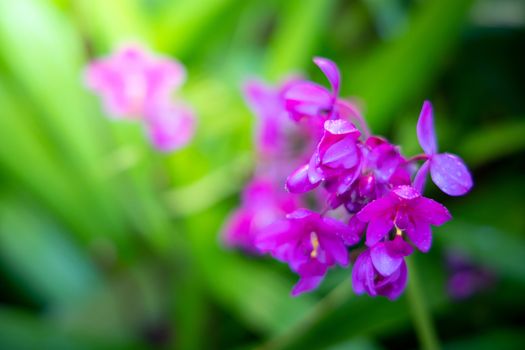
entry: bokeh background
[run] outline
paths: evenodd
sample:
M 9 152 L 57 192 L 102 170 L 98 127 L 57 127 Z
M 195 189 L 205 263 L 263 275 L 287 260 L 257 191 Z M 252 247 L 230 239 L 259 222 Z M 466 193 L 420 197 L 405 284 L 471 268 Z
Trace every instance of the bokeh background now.
M 446 198 L 432 188 L 432 195 L 450 208 L 455 220 L 435 230 L 435 244 L 430 254 L 417 254 L 415 262 L 425 304 L 430 308 L 441 344 L 446 349 L 525 349 L 525 164 L 525 1 L 516 0 L 172 0 L 0 0 L 0 349 L 249 349 L 260 346 L 266 349 L 407 349 L 419 347 L 411 316 L 416 315 L 404 296 L 395 302 L 330 291 L 349 279 L 349 270 L 332 271 L 319 291 L 293 299 L 288 294 L 296 278 L 282 264 L 223 248 L 218 237 L 226 216 L 238 204 L 239 194 L 255 163 L 252 142 L 254 119 L 243 101 L 240 87 L 246 77 L 259 76 L 273 84 L 289 74 L 301 72 L 324 84 L 311 59 L 315 54 L 336 60 L 343 72 L 343 95 L 357 97 L 373 130 L 402 145 L 405 155 L 418 153 L 414 127 L 424 98 L 433 100 L 441 148 L 462 156 L 473 171 L 476 188 L 464 198 Z M 199 113 L 199 129 L 191 145 L 179 152 L 160 154 L 151 148 L 139 124 L 108 121 L 98 101 L 82 84 L 82 69 L 90 59 L 110 53 L 121 41 L 141 41 L 156 51 L 180 59 L 189 69 L 189 80 L 180 93 Z M 451 255 L 468 260 L 468 271 L 482 282 L 466 285 L 463 295 L 450 295 L 449 282 L 459 270 L 448 262 Z

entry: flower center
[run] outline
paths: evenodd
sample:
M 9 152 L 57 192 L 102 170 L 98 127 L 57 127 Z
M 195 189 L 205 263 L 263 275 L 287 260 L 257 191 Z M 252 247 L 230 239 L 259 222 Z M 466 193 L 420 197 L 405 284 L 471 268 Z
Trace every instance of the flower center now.
M 311 232 L 310 237 L 312 248 L 311 255 L 310 253 L 311 258 L 317 258 L 319 251 L 319 246 L 320 248 L 319 241 L 317 234 L 315 232 Z

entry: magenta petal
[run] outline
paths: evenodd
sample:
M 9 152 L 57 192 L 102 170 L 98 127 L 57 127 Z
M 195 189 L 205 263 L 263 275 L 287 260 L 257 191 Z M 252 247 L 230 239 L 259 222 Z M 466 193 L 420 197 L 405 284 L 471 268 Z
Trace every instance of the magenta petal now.
M 319 240 L 323 250 L 328 254 L 332 256 L 336 263 L 343 267 L 348 266 L 349 260 L 348 252 L 344 244 L 341 239 L 337 236 L 329 237 L 326 235 L 320 235 Z
M 363 294 L 366 292 L 370 293 L 370 280 L 373 279 L 374 270 L 372 264 L 369 251 L 367 250 L 360 254 L 354 264 L 352 271 L 352 287 L 354 291 L 357 295 Z
M 367 204 L 361 211 L 357 213 L 357 218 L 363 222 L 367 222 L 379 217 L 390 218 L 391 216 L 391 212 L 395 203 L 390 197 L 382 197 Z
M 360 241 L 366 226 L 366 224 L 358 219 L 356 215 L 353 215 L 350 219 L 348 225 L 348 229 L 341 233 L 341 237 L 347 246 L 351 246 L 356 244 Z
M 356 128 L 354 124 L 342 119 L 336 119 L 334 120 L 329 120 L 325 121 L 324 125 L 324 129 L 333 135 L 343 135 L 352 134 L 352 136 L 356 141 L 360 135 L 360 131 Z
M 306 292 L 312 291 L 318 287 L 324 278 L 324 274 L 320 276 L 305 277 L 301 277 L 299 281 L 297 283 L 293 288 L 291 294 L 294 297 Z
M 421 146 L 425 153 L 431 155 L 437 153 L 437 145 L 434 126 L 433 117 L 432 105 L 429 101 L 425 101 L 422 108 L 417 125 L 417 134 L 419 142 Z
M 358 164 L 359 158 L 358 152 L 356 147 L 355 140 L 348 136 L 330 146 L 324 153 L 322 160 L 323 164 L 332 168 L 342 168 L 349 169 Z
M 311 183 L 308 177 L 309 164 L 305 164 L 298 169 L 287 178 L 286 184 L 286 188 L 289 192 L 294 193 L 303 193 L 308 191 L 318 186 L 320 182 Z
M 420 221 L 416 221 L 414 224 L 407 227 L 406 232 L 408 236 L 412 242 L 420 251 L 424 252 L 428 252 L 431 246 L 432 238 L 430 224 L 426 222 Z
M 310 116 L 317 116 L 320 109 L 326 109 L 330 106 L 332 98 L 328 90 L 323 87 L 313 83 L 306 82 L 302 82 L 293 85 L 284 93 L 286 109 L 294 113 Z
M 381 218 L 376 218 L 378 219 L 373 219 L 369 222 L 366 234 L 366 245 L 370 247 L 374 245 L 384 238 L 387 234 L 393 227 L 393 221 L 389 219 Z
M 418 171 L 414 179 L 413 186 L 420 194 L 423 194 L 426 181 L 430 168 L 430 161 L 428 160 L 423 163 L 423 164 Z
M 407 269 L 406 262 L 403 260 L 398 273 L 395 274 L 395 279 L 391 281 L 387 286 L 380 291 L 381 295 L 385 296 L 392 301 L 398 298 L 402 294 L 406 287 L 408 278 L 408 273 Z
M 184 146 L 190 141 L 193 136 L 195 127 L 195 119 L 193 113 L 189 108 L 179 105 L 168 104 L 156 107 L 148 112 L 147 122 L 149 135 L 152 143 L 158 149 L 165 152 L 169 152 L 180 148 Z
M 317 57 L 312 61 L 320 68 L 327 78 L 332 88 L 333 94 L 334 96 L 338 96 L 340 87 L 340 73 L 338 68 L 336 64 L 332 61 L 325 58 Z
M 428 198 L 422 197 L 417 199 L 411 204 L 412 208 L 412 212 L 415 217 L 418 221 L 423 221 L 431 224 L 437 226 L 439 226 L 450 220 L 452 218 L 449 212 L 446 207 L 435 201 Z
M 370 248 L 372 262 L 374 266 L 381 275 L 385 276 L 389 276 L 397 270 L 401 264 L 403 260 L 403 258 L 399 256 L 394 256 L 389 253 L 387 248 L 386 243 L 378 243 Z
M 434 183 L 445 193 L 452 196 L 458 196 L 463 195 L 471 189 L 473 185 L 472 177 L 468 169 L 462 160 L 458 156 L 447 153 L 432 155 L 430 168 L 431 176 Z

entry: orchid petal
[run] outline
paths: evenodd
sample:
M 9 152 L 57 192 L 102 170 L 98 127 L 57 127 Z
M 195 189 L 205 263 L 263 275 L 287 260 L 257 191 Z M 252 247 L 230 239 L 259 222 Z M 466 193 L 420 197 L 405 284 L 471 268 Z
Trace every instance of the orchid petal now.
M 424 252 L 428 252 L 431 246 L 432 240 L 431 228 L 429 223 L 421 221 L 417 221 L 411 225 L 407 226 L 406 232 L 408 236 L 412 242 L 420 251 Z
M 309 165 L 305 164 L 299 168 L 288 177 L 286 183 L 286 188 L 289 192 L 294 193 L 303 193 L 311 190 L 317 187 L 320 182 L 316 182 L 314 183 L 310 182 L 308 177 Z
M 403 261 L 403 257 L 399 256 L 395 256 L 390 253 L 387 246 L 387 243 L 378 243 L 371 247 L 370 252 L 372 262 L 374 266 L 380 274 L 384 276 L 388 276 L 395 272 L 399 267 Z
M 320 284 L 324 278 L 324 275 L 321 276 L 303 277 L 302 276 L 292 290 L 291 295 L 295 297 L 303 293 L 311 291 L 317 288 Z
M 423 163 L 423 164 L 418 171 L 414 179 L 413 186 L 420 194 L 423 194 L 426 181 L 430 168 L 430 161 L 428 160 Z
M 431 159 L 430 171 L 433 182 L 445 193 L 452 196 L 458 196 L 466 194 L 472 187 L 473 183 L 471 175 L 468 169 L 462 160 L 462 159 L 455 155 L 447 153 L 433 155 Z
M 366 245 L 370 247 L 374 245 L 384 238 L 387 234 L 393 227 L 393 221 L 389 219 L 377 218 L 378 219 L 373 219 L 369 222 L 366 234 Z
M 332 61 L 326 58 L 316 57 L 313 61 L 321 70 L 327 78 L 331 86 L 334 96 L 338 96 L 340 87 L 340 81 L 341 79 L 339 70 L 336 64 Z
M 423 197 L 420 197 L 414 201 L 411 205 L 412 209 L 412 213 L 417 219 L 431 224 L 435 226 L 439 226 L 447 222 L 452 218 L 449 212 L 446 207 L 435 201 L 431 199 Z
M 297 119 L 302 115 L 314 117 L 319 115 L 320 110 L 329 109 L 331 102 L 331 96 L 328 90 L 325 88 L 316 84 L 307 82 L 301 82 L 294 85 L 287 89 L 284 95 L 286 109 L 295 114 L 300 114 L 294 118 Z
M 437 145 L 434 126 L 433 117 L 432 105 L 429 101 L 425 101 L 422 108 L 418 121 L 417 126 L 417 134 L 419 142 L 421 146 L 425 153 L 431 155 L 437 153 Z

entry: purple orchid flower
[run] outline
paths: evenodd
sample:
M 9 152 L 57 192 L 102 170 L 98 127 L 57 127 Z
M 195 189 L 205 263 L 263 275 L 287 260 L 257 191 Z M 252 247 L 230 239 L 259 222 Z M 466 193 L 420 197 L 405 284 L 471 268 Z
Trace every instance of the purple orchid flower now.
M 363 147 L 363 164 L 360 177 L 352 184 L 349 190 L 341 195 L 336 195 L 332 194 L 328 201 L 332 209 L 337 207 L 343 203 L 349 213 L 356 213 L 372 200 L 382 197 L 389 192 L 392 188 L 402 185 L 411 185 L 410 173 L 407 167 L 405 158 L 399 153 L 399 149 L 381 137 L 373 136 L 368 138 Z
M 299 208 L 299 202 L 297 198 L 276 187 L 273 182 L 265 178 L 257 177 L 250 182 L 243 191 L 242 205 L 230 217 L 227 222 L 223 231 L 223 239 L 227 246 L 234 247 L 239 247 L 251 252 L 257 252 L 255 245 L 255 240 L 266 227 L 277 220 L 284 218 L 286 214 L 290 213 Z
M 438 153 L 438 150 L 434 126 L 432 105 L 429 101 L 425 101 L 417 123 L 417 133 L 419 142 L 425 153 L 427 159 L 420 169 L 415 178 L 414 185 L 421 193 L 429 170 L 434 183 L 445 193 L 452 196 L 460 196 L 465 194 L 472 188 L 473 184 L 471 174 L 461 158 L 455 155 L 448 153 Z
M 315 57 L 313 61 L 325 75 L 330 85 L 330 90 L 315 83 L 309 82 L 299 82 L 290 86 L 285 92 L 285 107 L 294 121 L 299 121 L 306 118 L 309 129 L 315 134 L 322 134 L 324 122 L 331 119 L 343 119 L 355 121 L 359 124 L 366 135 L 369 134 L 368 128 L 358 108 L 352 103 L 339 98 L 341 78 L 339 69 L 335 63 L 327 58 Z
M 170 101 L 166 100 L 149 106 L 147 110 L 145 120 L 147 132 L 152 144 L 159 150 L 165 152 L 170 152 L 188 145 L 194 134 L 196 121 L 193 111 L 187 106 L 180 104 L 176 104 Z
M 378 244 L 360 254 L 353 267 L 352 274 L 352 286 L 356 294 L 360 295 L 366 293 L 374 297 L 379 295 L 387 297 L 391 300 L 395 300 L 401 295 L 405 288 L 407 283 L 407 267 L 403 257 L 411 253 L 411 247 L 400 238 L 393 241 Z
M 414 245 L 422 252 L 427 252 L 430 248 L 432 240 L 430 225 L 439 226 L 450 220 L 451 216 L 447 209 L 442 205 L 428 198 L 422 197 L 416 189 L 410 186 L 404 185 L 395 188 L 384 197 L 374 200 L 363 208 L 357 215 L 358 219 L 368 223 L 366 238 L 366 243 L 369 247 L 373 246 L 382 240 L 394 226 L 398 234 L 405 232 Z
M 324 125 L 324 134 L 317 147 L 308 164 L 304 165 L 295 171 L 287 180 L 286 185 L 288 190 L 293 193 L 300 193 L 308 191 L 316 187 L 324 181 L 328 190 L 337 194 L 341 194 L 347 191 L 360 174 L 362 163 L 362 152 L 358 140 L 361 133 L 352 123 L 342 119 L 335 120 L 327 120 Z
M 256 238 L 256 247 L 263 253 L 269 253 L 276 259 L 289 264 L 290 268 L 300 276 L 300 280 L 294 287 L 292 291 L 293 296 L 315 289 L 320 284 L 329 268 L 337 264 L 341 266 L 347 266 L 349 262 L 347 249 L 341 237 L 345 235 L 348 239 L 352 233 L 348 225 L 328 217 L 324 217 L 319 214 L 306 209 L 299 209 L 287 215 L 285 220 L 280 220 L 269 226 Z
M 121 48 L 111 56 L 91 62 L 85 72 L 86 85 L 102 97 L 107 113 L 111 116 L 118 118 L 135 118 L 143 116 L 148 106 L 153 102 L 169 99 L 171 92 L 184 82 L 186 75 L 184 67 L 178 61 L 154 55 L 138 45 L 128 45 Z
M 285 94 L 286 108 L 291 114 L 292 118 L 297 121 L 305 117 L 322 117 L 322 121 L 329 119 L 337 119 L 331 117 L 336 111 L 334 107 L 337 101 L 339 93 L 341 79 L 339 70 L 336 64 L 330 60 L 324 58 L 316 57 L 313 61 L 321 70 L 324 73 L 330 84 L 331 90 L 317 84 L 310 82 L 304 82 L 296 84 L 287 90 Z

